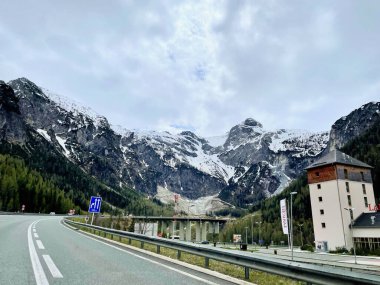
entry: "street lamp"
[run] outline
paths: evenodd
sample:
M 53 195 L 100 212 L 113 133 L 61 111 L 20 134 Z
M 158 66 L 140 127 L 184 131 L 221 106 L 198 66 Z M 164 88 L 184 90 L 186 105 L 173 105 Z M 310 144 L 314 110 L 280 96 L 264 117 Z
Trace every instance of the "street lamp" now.
M 248 241 L 247 236 L 248 226 L 245 227 L 246 233 L 246 243 L 248 246 Z
M 261 223 L 263 222 L 257 222 L 255 223 L 259 225 L 259 247 L 261 244 L 260 242 L 261 238 Z
M 251 242 L 253 246 L 253 216 L 252 214 L 251 221 Z
M 290 225 L 291 229 L 291 233 L 290 237 L 291 235 L 290 241 L 291 239 L 291 252 L 292 262 L 294 257 L 293 254 L 293 223 L 292 206 L 292 202 L 293 198 L 292 197 L 298 193 L 296 192 L 292 192 L 290 193 L 291 197 L 291 204 L 290 208 L 291 214 L 291 221 Z
M 343 208 L 348 211 L 349 211 L 350 217 L 350 223 L 351 231 L 353 246 L 354 254 L 355 264 L 357 264 L 356 251 L 355 243 L 353 233 L 353 210 L 356 208 Z

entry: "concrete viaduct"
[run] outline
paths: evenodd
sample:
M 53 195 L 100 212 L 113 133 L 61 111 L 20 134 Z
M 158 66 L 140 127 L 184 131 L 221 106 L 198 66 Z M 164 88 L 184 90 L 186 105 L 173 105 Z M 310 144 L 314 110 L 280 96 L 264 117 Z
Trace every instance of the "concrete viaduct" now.
M 206 241 L 209 233 L 215 234 L 219 233 L 220 226 L 225 224 L 230 219 L 223 219 L 199 217 L 185 217 L 187 216 L 179 217 L 145 216 L 132 216 L 133 220 L 137 223 L 158 223 L 158 228 L 159 232 L 164 233 L 168 232 L 172 236 L 176 236 L 178 232 L 179 239 L 185 241 L 192 241 L 192 232 L 195 227 L 195 241 L 197 242 Z

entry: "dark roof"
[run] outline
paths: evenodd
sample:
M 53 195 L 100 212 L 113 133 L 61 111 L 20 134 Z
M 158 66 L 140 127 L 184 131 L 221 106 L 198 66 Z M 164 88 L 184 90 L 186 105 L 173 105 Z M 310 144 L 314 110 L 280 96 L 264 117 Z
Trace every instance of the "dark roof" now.
M 372 212 L 368 213 L 363 213 L 354 221 L 353 228 L 380 228 L 380 212 Z
M 372 168 L 371 166 L 352 157 L 344 153 L 337 150 L 333 150 L 310 165 L 305 169 L 309 169 L 327 165 L 336 164 L 340 164 L 356 166 L 366 168 Z

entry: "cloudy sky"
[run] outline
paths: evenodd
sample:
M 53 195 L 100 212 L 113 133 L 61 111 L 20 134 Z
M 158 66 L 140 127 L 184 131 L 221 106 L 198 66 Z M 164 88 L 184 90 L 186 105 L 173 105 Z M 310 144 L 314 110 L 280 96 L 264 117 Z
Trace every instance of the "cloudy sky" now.
M 1 0 L 0 5 L 0 79 L 6 81 L 21 77 L 26 77 L 41 86 L 79 102 L 108 118 L 109 122 L 130 129 L 181 131 L 185 128 L 203 136 L 224 134 L 233 126 L 250 116 L 263 123 L 265 129 L 289 128 L 316 131 L 329 130 L 331 125 L 340 117 L 370 101 L 380 101 L 380 1 L 367 0 L 359 1 L 277 1 L 273 0 L 251 1 L 155 1 L 37 0 Z

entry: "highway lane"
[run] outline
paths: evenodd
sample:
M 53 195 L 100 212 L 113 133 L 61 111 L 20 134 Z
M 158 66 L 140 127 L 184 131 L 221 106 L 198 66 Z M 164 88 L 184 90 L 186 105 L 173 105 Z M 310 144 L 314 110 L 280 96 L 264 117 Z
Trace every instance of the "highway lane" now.
M 17 216 L 0 216 L 0 284 L 16 284 L 14 285 L 34 284 L 35 280 L 32 266 L 30 261 L 27 237 L 27 229 L 29 225 L 33 220 L 33 218 L 28 218 Z
M 152 258 L 139 253 L 130 252 L 116 247 L 110 246 L 72 230 L 60 224 L 61 217 L 47 216 L 0 216 L 0 248 L 1 252 L 0 259 L 0 284 L 35 284 L 39 285 L 58 284 L 110 284 L 191 284 L 233 284 L 233 283 L 164 261 Z

